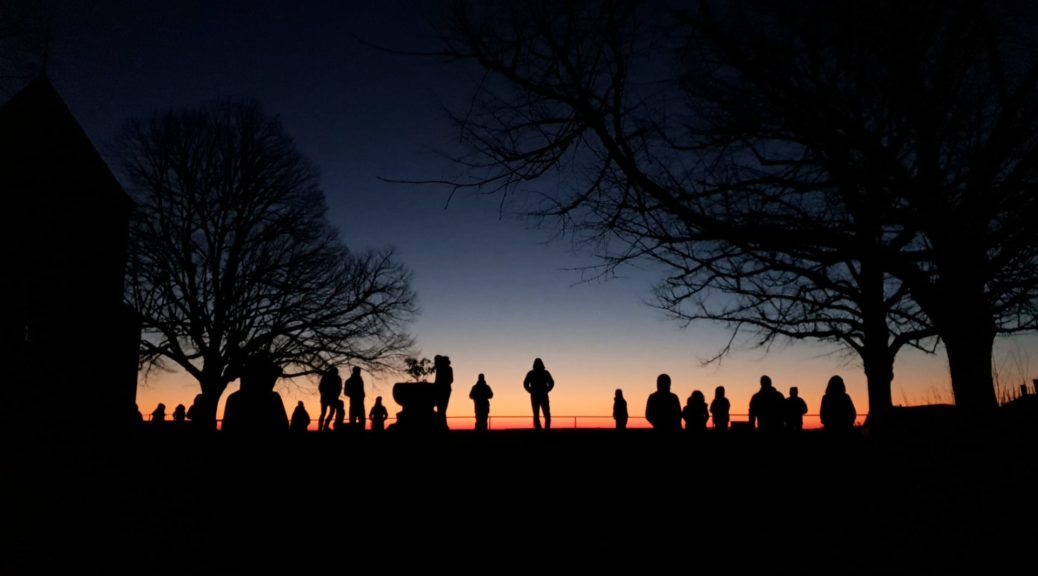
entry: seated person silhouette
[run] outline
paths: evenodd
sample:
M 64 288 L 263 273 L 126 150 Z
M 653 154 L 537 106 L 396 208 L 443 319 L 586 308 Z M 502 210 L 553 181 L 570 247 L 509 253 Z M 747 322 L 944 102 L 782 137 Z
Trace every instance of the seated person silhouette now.
M 186 407 L 182 404 L 178 404 L 173 411 L 172 418 L 174 422 L 181 423 L 185 422 L 186 418 Z
M 294 432 L 306 432 L 311 422 L 311 418 L 302 401 L 299 401 L 292 415 L 290 425 L 290 430 Z

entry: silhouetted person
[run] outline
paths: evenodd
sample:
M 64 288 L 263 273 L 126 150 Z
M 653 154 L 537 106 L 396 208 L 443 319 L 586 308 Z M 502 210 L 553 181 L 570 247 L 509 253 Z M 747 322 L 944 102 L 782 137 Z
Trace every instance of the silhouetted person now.
M 134 406 L 133 413 L 130 414 L 131 419 L 131 423 L 135 426 L 140 426 L 144 422 L 144 418 L 139 408 L 139 405 L 135 403 Z
M 290 430 L 294 432 L 306 432 L 311 422 L 311 418 L 304 406 L 303 402 L 299 401 L 293 412 L 290 423 Z
M 353 367 L 351 375 L 344 384 L 344 394 L 350 399 L 348 419 L 351 426 L 356 427 L 360 430 L 364 430 L 366 423 L 366 413 L 364 405 L 365 391 L 360 367 Z
M 225 432 L 246 435 L 281 433 L 287 431 L 289 423 L 282 398 L 273 388 L 281 374 L 281 369 L 269 358 L 264 355 L 256 355 L 246 361 L 241 373 L 239 390 L 228 396 L 225 406 L 223 424 L 222 428 Z
M 334 404 L 332 410 L 334 417 L 334 421 L 331 428 L 336 431 L 341 431 L 345 430 L 346 412 L 344 400 L 337 399 Z
M 821 402 L 820 417 L 824 429 L 829 432 L 839 434 L 846 434 L 852 432 L 856 415 L 856 410 L 850 397 L 846 392 L 846 385 L 840 376 L 834 375 L 830 379 Z
M 803 427 L 803 417 L 807 412 L 808 408 L 805 402 L 798 394 L 798 387 L 790 387 L 790 396 L 785 401 L 785 414 L 784 419 L 787 430 L 794 431 L 800 431 Z
M 338 400 L 343 384 L 337 368 L 331 366 L 322 376 L 319 382 L 318 388 L 320 399 L 320 412 L 318 424 L 318 431 L 328 430 L 334 415 L 335 404 Z
M 378 396 L 369 414 L 369 418 L 371 422 L 371 431 L 380 432 L 385 429 L 385 423 L 388 418 L 388 412 L 386 408 L 382 403 L 382 397 Z
M 434 383 L 436 390 L 436 409 L 437 413 L 442 420 L 445 427 L 447 425 L 446 414 L 452 390 L 453 376 L 453 370 L 451 366 L 451 362 L 448 356 L 438 355 L 434 357 L 434 366 L 435 370 Z
M 772 382 L 769 376 L 765 375 L 760 378 L 760 390 L 752 396 L 749 407 L 749 421 L 752 429 L 755 425 L 760 431 L 774 433 L 782 430 L 784 423 L 784 415 L 785 397 L 772 386 Z
M 186 407 L 182 404 L 178 404 L 175 408 L 172 414 L 172 418 L 174 422 L 179 423 L 185 422 L 186 418 Z
M 710 405 L 709 409 L 713 419 L 714 428 L 721 431 L 727 431 L 730 417 L 730 402 L 725 396 L 725 389 L 722 385 L 715 388 L 715 396 Z
M 666 374 L 660 374 L 657 379 L 657 391 L 651 394 L 647 400 L 645 416 L 654 429 L 667 432 L 680 431 L 682 411 L 678 397 L 670 391 L 671 387 L 671 378 Z
M 203 406 L 204 398 L 203 394 L 197 394 L 193 399 L 191 406 L 186 410 L 186 418 L 197 426 L 201 426 L 204 420 L 203 416 L 204 408 Z
M 550 429 L 551 420 L 549 399 L 548 395 L 555 385 L 554 381 L 550 373 L 546 370 L 543 362 L 540 358 L 536 358 L 533 363 L 533 369 L 528 372 L 523 382 L 524 389 L 530 394 L 533 413 L 534 429 L 541 429 L 540 412 L 544 414 L 544 429 Z
M 686 405 L 682 411 L 682 418 L 684 421 L 686 431 L 697 432 L 702 432 L 706 430 L 706 426 L 709 416 L 704 394 L 698 390 L 694 390 L 688 399 Z
M 616 389 L 614 396 L 613 409 L 613 417 L 615 421 L 616 429 L 626 429 L 627 423 L 629 418 L 628 413 L 627 403 L 624 397 L 621 389 Z
M 158 403 L 157 407 L 156 407 L 151 414 L 151 422 L 161 422 L 165 421 L 166 416 L 165 411 L 166 407 L 165 407 L 164 403 Z
M 484 374 L 479 374 L 476 382 L 471 389 L 469 396 L 473 401 L 475 414 L 475 430 L 480 431 L 486 431 L 488 426 L 490 407 L 490 401 L 493 397 L 493 392 L 485 380 Z

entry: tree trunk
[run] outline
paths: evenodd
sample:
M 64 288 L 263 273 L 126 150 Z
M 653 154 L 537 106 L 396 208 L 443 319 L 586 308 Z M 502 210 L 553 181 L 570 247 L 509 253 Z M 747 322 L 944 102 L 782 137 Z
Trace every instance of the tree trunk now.
M 221 375 L 207 375 L 203 372 L 203 377 L 200 381 L 202 393 L 202 400 L 200 408 L 202 408 L 201 424 L 201 428 L 207 431 L 216 431 L 217 410 L 220 399 L 228 384 L 228 382 Z
M 955 402 L 968 416 L 974 416 L 987 414 L 997 409 L 997 402 L 992 374 L 992 352 L 995 334 L 995 330 L 989 319 L 979 318 L 970 318 L 976 314 L 964 314 L 953 322 L 953 327 L 941 332 L 947 354 Z
M 892 406 L 891 385 L 893 378 L 893 368 L 896 351 L 892 347 L 888 317 L 888 306 L 885 300 L 885 274 L 877 258 L 865 258 L 861 263 L 859 283 L 861 287 L 861 300 L 859 304 L 863 326 L 863 338 L 861 354 L 864 369 L 867 379 L 869 410 L 865 424 L 873 425 L 880 421 Z
M 913 291 L 913 296 L 931 320 L 946 348 L 954 397 L 956 406 L 969 418 L 992 413 L 997 407 L 992 374 L 992 350 L 997 329 L 994 315 L 985 286 L 983 270 L 987 268 L 987 258 L 978 234 L 969 234 L 965 226 L 955 226 L 943 223 L 950 228 L 935 236 L 942 241 L 937 261 L 940 273 L 936 283 L 921 286 Z
M 874 425 L 881 421 L 892 406 L 892 398 L 891 387 L 894 374 L 893 373 L 894 358 L 884 346 L 884 350 L 868 351 L 863 355 L 864 370 L 866 374 L 869 406 L 869 411 L 865 421 L 866 426 Z

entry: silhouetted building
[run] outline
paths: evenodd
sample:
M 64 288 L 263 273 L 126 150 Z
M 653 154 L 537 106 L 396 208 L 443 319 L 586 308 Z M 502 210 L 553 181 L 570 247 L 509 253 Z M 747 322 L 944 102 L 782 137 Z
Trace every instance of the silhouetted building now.
M 122 429 L 131 406 L 135 405 L 140 324 L 133 310 L 123 302 L 129 219 L 134 206 L 48 79 L 40 76 L 0 108 L 0 177 L 4 203 L 0 213 L 0 365 L 5 369 L 0 381 L 4 396 L 0 402 L 0 421 L 17 429 L 34 428 L 61 431 L 63 426 L 74 426 L 79 438 L 84 432 Z M 54 380 L 41 373 L 41 367 L 61 365 L 61 378 Z M 48 423 L 33 422 L 46 408 Z

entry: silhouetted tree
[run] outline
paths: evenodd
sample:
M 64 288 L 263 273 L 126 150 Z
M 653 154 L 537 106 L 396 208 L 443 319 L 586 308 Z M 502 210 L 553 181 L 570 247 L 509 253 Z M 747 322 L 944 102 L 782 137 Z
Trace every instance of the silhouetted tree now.
M 599 239 L 610 266 L 638 257 L 656 258 L 673 272 L 661 288 L 661 303 L 682 317 L 715 319 L 760 329 L 766 343 L 776 336 L 817 338 L 845 343 L 861 356 L 869 380 L 870 410 L 887 408 L 894 355 L 906 344 L 927 346 L 934 334 L 945 344 L 957 403 L 977 412 L 994 407 L 990 351 L 996 333 L 1034 329 L 1038 285 L 1037 198 L 1029 192 L 1038 171 L 1038 65 L 1033 48 L 1033 8 L 1008 2 L 841 3 L 737 1 L 703 1 L 679 11 L 641 10 L 638 2 L 457 5 L 445 53 L 472 62 L 484 71 L 471 106 L 458 120 L 475 156 L 459 159 L 471 168 L 472 180 L 455 184 L 506 192 L 549 175 L 561 181 L 538 212 Z M 711 307 L 706 298 L 713 290 L 733 293 L 737 298 Z
M 396 261 L 392 252 L 350 252 L 325 217 L 326 208 L 314 168 L 297 150 L 279 122 L 251 101 L 224 101 L 190 109 L 174 110 L 127 123 L 121 142 L 124 174 L 140 207 L 132 223 L 127 293 L 143 320 L 142 363 L 150 366 L 169 360 L 199 381 L 205 399 L 206 421 L 215 422 L 215 408 L 228 383 L 238 377 L 244 359 L 261 351 L 285 369 L 285 377 L 317 373 L 329 366 L 347 362 L 375 371 L 395 363 L 412 342 L 403 329 L 416 312 L 409 271 Z
M 405 372 L 413 378 L 415 382 L 423 381 L 427 376 L 435 372 L 435 367 L 431 361 L 427 358 L 415 359 L 417 358 L 409 357 L 404 359 L 405 365 Z

